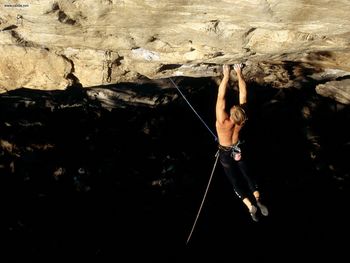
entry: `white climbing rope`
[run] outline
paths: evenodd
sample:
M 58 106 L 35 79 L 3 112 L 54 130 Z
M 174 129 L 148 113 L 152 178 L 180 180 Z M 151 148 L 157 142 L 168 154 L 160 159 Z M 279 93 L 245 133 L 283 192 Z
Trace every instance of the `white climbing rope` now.
M 215 141 L 217 141 L 217 137 L 211 130 L 208 126 L 200 116 L 192 106 L 185 96 L 184 95 L 179 88 L 171 78 L 169 78 L 172 83 L 174 86 L 179 92 L 184 99 L 187 103 L 197 116 L 200 120 L 205 126 L 208 130 L 213 136 L 215 139 Z
M 186 244 L 187 245 L 190 240 L 194 229 L 201 211 L 203 205 L 208 191 L 209 187 L 210 184 L 216 167 L 219 156 L 219 151 L 217 151 L 217 153 L 215 155 L 216 158 L 215 161 L 210 177 L 205 191 L 204 195 L 202 199 L 202 201 L 198 211 L 194 222 L 190 233 L 187 239 Z

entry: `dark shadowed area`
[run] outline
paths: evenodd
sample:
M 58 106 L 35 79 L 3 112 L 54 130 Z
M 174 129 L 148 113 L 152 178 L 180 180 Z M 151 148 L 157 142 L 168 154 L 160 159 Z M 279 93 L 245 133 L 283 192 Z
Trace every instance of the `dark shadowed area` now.
M 98 101 L 86 96 L 85 89 L 68 89 L 64 91 L 35 91 L 22 89 L 0 95 L 0 161 L 1 229 L 0 262 L 61 262 L 69 260 L 103 262 L 201 262 L 234 262 L 238 259 L 255 260 L 262 262 L 294 260 L 315 260 L 328 258 L 337 263 L 345 257 L 349 232 L 349 157 L 350 150 L 349 107 L 317 95 L 309 83 L 294 89 L 277 89 L 248 83 L 251 95 L 252 115 L 247 125 L 246 144 L 250 168 L 260 183 L 263 199 L 270 211 L 269 217 L 261 217 L 258 223 L 252 221 L 246 209 L 236 197 L 218 163 L 205 202 L 190 241 L 186 243 L 204 194 L 214 164 L 217 145 L 213 137 L 174 88 L 167 88 L 167 96 L 172 97 L 172 102 L 152 107 L 127 104 L 107 110 Z M 216 84 L 210 79 L 184 79 L 176 80 L 189 101 L 214 132 Z

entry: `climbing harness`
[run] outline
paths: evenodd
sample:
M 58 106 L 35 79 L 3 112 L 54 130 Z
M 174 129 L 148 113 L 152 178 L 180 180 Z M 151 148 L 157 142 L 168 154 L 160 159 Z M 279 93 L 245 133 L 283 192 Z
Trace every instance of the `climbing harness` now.
M 219 144 L 218 147 L 220 149 L 226 152 L 231 152 L 231 156 L 234 160 L 239 161 L 241 158 L 241 150 L 240 145 L 244 143 L 244 141 L 240 141 L 240 139 L 237 143 L 231 146 L 223 146 Z
M 202 201 L 198 211 L 194 222 L 190 233 L 187 239 L 186 244 L 190 241 L 192 234 L 196 224 L 203 205 L 209 188 L 211 182 L 217 163 L 219 156 L 219 151 L 217 151 L 215 155 L 216 159 L 207 185 L 206 190 L 202 199 Z M 174 86 L 179 92 L 186 102 L 205 126 L 211 134 L 212 134 L 216 142 L 218 139 L 216 135 L 215 135 L 204 121 L 192 106 L 188 100 L 186 98 L 179 88 L 171 78 L 169 78 L 172 83 Z

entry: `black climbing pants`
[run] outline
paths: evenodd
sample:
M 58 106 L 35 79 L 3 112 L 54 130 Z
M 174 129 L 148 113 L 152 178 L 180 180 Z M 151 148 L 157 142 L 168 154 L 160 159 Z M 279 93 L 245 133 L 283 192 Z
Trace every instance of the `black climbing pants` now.
M 247 165 L 246 164 L 244 154 L 239 161 L 234 160 L 232 156 L 233 148 L 229 149 L 228 147 L 219 147 L 219 160 L 223 167 L 224 172 L 229 180 L 233 187 L 234 191 L 239 198 L 243 199 L 247 197 L 253 192 L 258 190 L 257 184 L 253 178 L 248 173 Z

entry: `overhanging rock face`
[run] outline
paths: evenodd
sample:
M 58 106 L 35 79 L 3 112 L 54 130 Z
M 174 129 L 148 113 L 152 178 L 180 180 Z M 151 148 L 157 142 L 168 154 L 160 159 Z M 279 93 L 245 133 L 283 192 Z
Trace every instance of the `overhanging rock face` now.
M 155 79 L 177 76 L 203 77 L 220 75 L 221 64 L 228 63 L 247 62 L 246 73 L 258 81 L 284 86 L 293 85 L 290 81 L 299 76 L 296 72 L 306 68 L 310 74 L 321 74 L 326 71 L 333 70 L 340 71 L 342 76 L 350 75 L 350 2 L 346 0 L 312 0 L 306 1 L 296 0 L 246 0 L 238 1 L 232 0 L 222 1 L 200 0 L 189 1 L 177 0 L 74 0 L 51 1 L 44 0 L 8 1 L 1 6 L 0 23 L 0 88 L 2 92 L 23 87 L 38 89 L 65 89 L 73 75 L 85 87 L 90 87 L 136 80 L 142 76 Z

